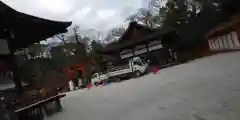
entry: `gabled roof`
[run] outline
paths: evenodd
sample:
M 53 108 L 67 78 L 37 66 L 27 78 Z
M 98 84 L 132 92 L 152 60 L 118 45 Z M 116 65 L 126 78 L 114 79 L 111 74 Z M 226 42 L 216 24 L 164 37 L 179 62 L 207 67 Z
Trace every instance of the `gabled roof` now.
M 135 44 L 141 43 L 144 42 L 160 37 L 160 36 L 168 33 L 175 30 L 171 29 L 169 29 L 151 28 L 147 26 L 139 24 L 138 24 L 135 22 L 131 22 L 129 25 L 129 26 L 122 36 L 121 36 L 117 42 L 115 42 L 108 44 L 105 48 L 103 52 L 106 53 L 114 52 L 118 51 L 123 48 L 131 46 Z
M 156 30 L 160 30 L 157 28 L 152 28 L 145 25 L 138 24 L 137 22 L 134 21 L 130 22 L 128 27 L 121 37 L 120 37 L 118 41 L 120 41 L 120 42 L 129 40 L 129 36 L 130 38 L 134 36 L 135 37 L 134 35 L 138 34 L 138 36 L 141 36 L 150 34 L 156 31 Z M 140 34 L 142 35 L 139 35 Z
M 0 1 L 0 38 L 4 38 L 9 37 L 9 35 L 10 31 L 15 34 L 13 40 L 8 42 L 13 49 L 18 49 L 27 47 L 31 44 L 38 42 L 54 35 L 60 33 L 66 32 L 67 30 L 66 28 L 70 26 L 72 22 L 65 22 L 53 21 L 40 18 L 21 13 L 13 9 L 7 5 Z
M 109 44 L 107 44 L 107 45 L 103 50 L 103 52 L 109 52 L 114 51 L 120 49 L 120 45 L 118 41 L 117 42 L 113 42 Z

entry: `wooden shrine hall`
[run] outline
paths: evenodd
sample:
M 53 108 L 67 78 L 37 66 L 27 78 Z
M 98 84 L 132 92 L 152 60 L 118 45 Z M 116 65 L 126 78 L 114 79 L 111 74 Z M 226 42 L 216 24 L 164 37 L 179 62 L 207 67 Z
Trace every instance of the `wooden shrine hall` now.
M 0 59 L 1 67 L 2 69 L 4 64 L 6 69 L 6 65 L 7 63 L 7 67 L 13 71 L 13 75 L 16 88 L 21 89 L 21 78 L 19 77 L 18 68 L 15 57 L 14 53 L 18 50 L 22 48 L 26 48 L 30 45 L 46 39 L 56 34 L 67 32 L 67 27 L 71 26 L 71 22 L 61 22 L 48 20 L 25 14 L 17 11 L 0 1 L 0 16 L 1 14 L 0 21 Z
M 139 24 L 136 22 L 131 22 L 128 27 L 127 29 L 117 42 L 109 43 L 103 51 L 103 54 L 106 61 L 119 60 L 128 59 L 137 56 L 143 57 L 141 58 L 150 60 L 152 65 L 163 65 L 168 63 L 172 61 L 174 61 L 174 52 L 172 51 L 172 47 L 173 47 L 176 34 L 175 30 L 171 29 L 151 28 L 147 26 Z

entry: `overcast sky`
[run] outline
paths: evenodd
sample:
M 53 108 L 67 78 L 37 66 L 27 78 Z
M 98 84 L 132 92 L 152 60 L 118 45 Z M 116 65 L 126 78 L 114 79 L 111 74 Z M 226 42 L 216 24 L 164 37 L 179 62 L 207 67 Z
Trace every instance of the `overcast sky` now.
M 106 30 L 115 26 L 117 26 L 123 24 L 126 17 L 137 10 L 137 9 L 145 6 L 146 0 L 1 0 L 6 3 L 15 9 L 21 12 L 22 12 L 36 16 L 54 20 L 59 20 L 64 21 L 66 20 L 73 21 L 74 24 L 78 24 L 82 27 L 81 28 L 101 30 Z

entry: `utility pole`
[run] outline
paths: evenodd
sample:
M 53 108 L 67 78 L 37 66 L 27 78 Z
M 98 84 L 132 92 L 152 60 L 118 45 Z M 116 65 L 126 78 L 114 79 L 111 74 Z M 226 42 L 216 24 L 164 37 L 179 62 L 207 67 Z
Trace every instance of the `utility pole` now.
M 75 38 L 77 43 L 80 44 L 79 40 L 78 39 L 77 28 L 79 28 L 79 26 L 75 26 L 74 28 Z

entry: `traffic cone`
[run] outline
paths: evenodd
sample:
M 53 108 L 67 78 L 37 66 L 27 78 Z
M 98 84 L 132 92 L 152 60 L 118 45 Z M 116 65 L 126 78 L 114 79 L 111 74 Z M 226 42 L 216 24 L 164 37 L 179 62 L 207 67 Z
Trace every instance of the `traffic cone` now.
M 106 86 L 109 86 L 111 84 L 108 82 L 106 82 Z
M 88 84 L 87 86 L 89 90 L 90 89 L 93 87 L 92 84 Z
M 158 66 L 154 66 L 153 71 L 154 74 L 156 74 L 159 70 Z

